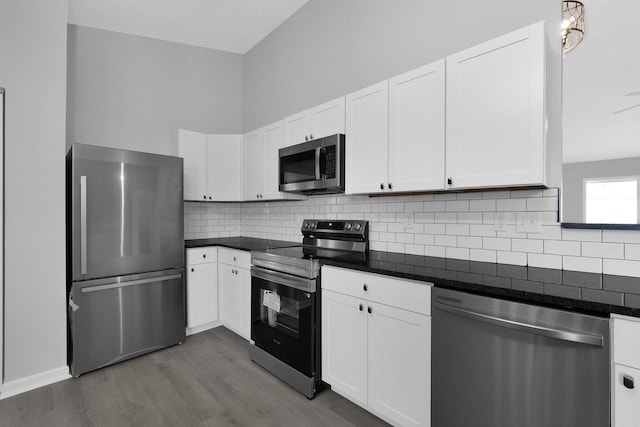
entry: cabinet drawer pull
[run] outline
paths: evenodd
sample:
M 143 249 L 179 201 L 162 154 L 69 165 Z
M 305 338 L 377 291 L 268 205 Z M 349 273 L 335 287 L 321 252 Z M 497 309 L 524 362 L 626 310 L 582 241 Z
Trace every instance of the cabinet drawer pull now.
M 634 384 L 634 380 L 633 377 L 627 375 L 623 375 L 623 384 L 626 388 L 630 389 L 634 389 L 635 388 Z
M 368 286 L 365 282 L 365 284 L 363 284 L 363 289 L 365 292 L 368 291 Z
M 384 185 L 382 182 L 380 185 L 380 189 L 383 190 L 384 189 Z
M 372 308 L 370 305 L 367 310 L 370 315 L 372 312 Z
M 392 188 L 392 183 L 388 183 L 388 187 L 390 191 Z
M 363 311 L 363 304 L 359 304 L 359 311 Z
M 447 183 L 448 185 L 452 185 L 453 183 L 453 181 L 451 177 L 447 178 Z
M 237 259 L 234 255 L 233 260 L 234 261 L 238 260 Z

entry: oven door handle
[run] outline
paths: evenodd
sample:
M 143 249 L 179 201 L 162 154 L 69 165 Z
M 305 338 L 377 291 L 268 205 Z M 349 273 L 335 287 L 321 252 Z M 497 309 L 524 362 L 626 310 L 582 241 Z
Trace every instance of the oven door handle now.
M 285 286 L 286 286 L 309 292 L 316 292 L 316 279 L 309 279 L 295 276 L 254 266 L 251 266 L 251 276 Z

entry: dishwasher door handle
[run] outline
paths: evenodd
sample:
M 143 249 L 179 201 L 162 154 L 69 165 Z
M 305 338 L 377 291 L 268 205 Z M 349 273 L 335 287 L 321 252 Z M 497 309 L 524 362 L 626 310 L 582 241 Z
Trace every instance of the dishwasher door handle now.
M 492 324 L 498 326 L 508 328 L 519 331 L 572 342 L 599 347 L 603 347 L 604 343 L 604 339 L 602 335 L 598 335 L 579 333 L 553 328 L 544 327 L 502 318 L 457 307 L 442 303 L 443 302 L 433 301 L 434 306 L 451 313 Z

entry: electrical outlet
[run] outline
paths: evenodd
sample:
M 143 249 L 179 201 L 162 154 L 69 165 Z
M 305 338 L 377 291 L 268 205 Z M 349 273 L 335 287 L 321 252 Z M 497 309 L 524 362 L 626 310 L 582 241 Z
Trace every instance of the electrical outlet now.
M 516 215 L 516 232 L 523 233 L 541 233 L 541 227 L 540 212 L 518 212 Z
M 496 213 L 494 217 L 494 231 L 505 231 L 507 230 L 506 225 L 507 220 L 506 215 L 506 213 Z

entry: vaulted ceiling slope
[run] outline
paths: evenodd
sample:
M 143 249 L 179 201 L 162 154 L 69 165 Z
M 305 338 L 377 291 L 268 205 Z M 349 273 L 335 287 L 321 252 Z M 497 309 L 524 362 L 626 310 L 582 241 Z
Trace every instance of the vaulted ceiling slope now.
M 69 23 L 84 26 L 220 50 L 244 54 L 303 6 L 309 0 L 69 0 Z

